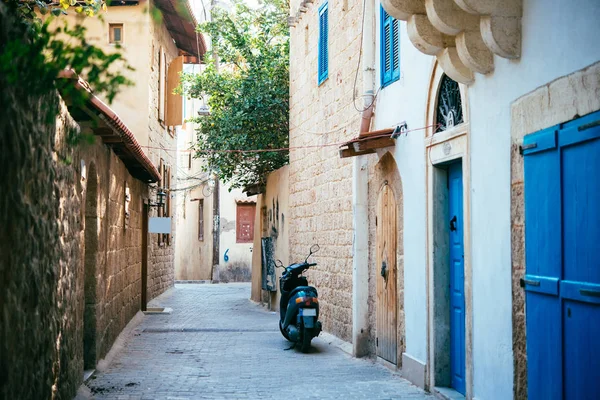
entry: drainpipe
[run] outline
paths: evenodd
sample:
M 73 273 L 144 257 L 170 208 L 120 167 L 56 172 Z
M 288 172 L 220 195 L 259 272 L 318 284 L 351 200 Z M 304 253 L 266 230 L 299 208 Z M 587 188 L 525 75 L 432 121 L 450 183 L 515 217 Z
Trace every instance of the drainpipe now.
M 368 280 L 369 239 L 368 224 L 368 165 L 366 156 L 358 156 L 353 158 L 353 179 L 352 183 L 353 193 L 353 229 L 354 233 L 353 248 L 353 329 L 352 333 L 353 353 L 355 357 L 367 356 L 369 352 L 368 337 L 369 339 Z M 374 0 L 364 0 L 364 25 L 362 43 L 362 68 L 364 109 L 361 119 L 360 133 L 369 132 L 373 110 L 374 86 L 374 53 L 375 47 Z
M 221 235 L 220 226 L 220 183 L 217 175 L 214 176 L 215 182 L 213 193 L 213 253 L 212 262 L 213 266 L 211 270 L 211 281 L 215 279 L 215 270 L 217 270 L 220 260 L 220 233 Z M 219 59 L 214 46 L 212 46 L 213 57 L 217 74 L 219 71 Z M 217 4 L 217 0 L 211 0 L 210 17 L 212 22 L 214 11 Z M 217 280 L 219 278 L 217 272 Z

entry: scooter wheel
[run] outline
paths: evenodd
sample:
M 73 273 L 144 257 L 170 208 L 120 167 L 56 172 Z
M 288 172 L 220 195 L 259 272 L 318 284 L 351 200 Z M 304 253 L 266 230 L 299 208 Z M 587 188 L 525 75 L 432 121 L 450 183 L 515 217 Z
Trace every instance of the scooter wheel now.
M 302 340 L 301 351 L 304 353 L 308 353 L 310 349 L 311 345 L 311 341 L 313 337 L 313 329 L 311 328 L 304 328 L 304 330 Z
M 281 321 L 279 321 L 279 327 L 280 331 L 285 338 L 289 341 L 291 341 L 288 335 L 287 336 L 287 332 L 283 329 Z

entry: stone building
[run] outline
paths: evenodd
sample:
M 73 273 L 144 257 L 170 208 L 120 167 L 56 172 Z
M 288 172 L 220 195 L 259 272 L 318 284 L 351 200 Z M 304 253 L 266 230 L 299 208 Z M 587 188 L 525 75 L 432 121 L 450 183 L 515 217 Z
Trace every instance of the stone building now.
M 135 1 L 113 2 L 101 18 L 84 18 L 76 14 L 67 16 L 69 23 L 82 23 L 86 29 L 86 40 L 108 53 L 119 51 L 133 70 L 123 70 L 123 74 L 133 82 L 133 86 L 123 88 L 110 104 L 134 134 L 144 153 L 158 169 L 162 178 L 158 185 L 152 189 L 155 193 L 162 189 L 167 193 L 167 204 L 164 210 L 151 211 L 153 216 L 174 217 L 175 194 L 169 191 L 175 184 L 177 167 L 177 129 L 183 122 L 183 102 L 181 96 L 172 93 L 179 84 L 179 73 L 183 71 L 183 64 L 200 64 L 206 48 L 203 36 L 195 31 L 197 21 L 187 0 L 163 0 L 149 1 Z M 160 265 L 149 279 L 149 291 L 154 297 L 173 285 L 175 272 L 175 218 L 172 218 L 172 234 L 153 235 L 152 244 L 156 250 L 152 254 L 153 265 Z
M 172 2 L 156 2 L 165 18 L 155 21 L 145 10 L 147 2 L 125 2 L 129 7 L 110 7 L 104 19 L 86 19 L 88 40 L 110 53 L 119 42 L 135 73 L 125 71 L 136 84 L 120 93 L 110 107 L 88 89 L 88 85 L 71 71 L 65 71 L 63 78 L 85 95 L 85 103 L 72 102 L 70 97 L 60 98 L 55 92 L 40 98 L 27 90 L 35 84 L 3 83 L 3 104 L 11 104 L 2 120 L 3 177 L 10 187 L 7 194 L 0 197 L 3 220 L 1 255 L 2 284 L 0 295 L 3 319 L 1 326 L 0 398 L 72 398 L 84 378 L 84 370 L 94 369 L 98 361 L 105 357 L 118 335 L 137 312 L 146 308 L 147 302 L 174 285 L 174 235 L 148 234 L 148 221 L 153 216 L 171 216 L 171 201 L 168 195 L 165 206 L 160 206 L 157 192 L 162 188 L 168 193 L 177 163 L 165 150 L 175 148 L 175 126 L 181 124 L 181 97 L 171 94 L 183 62 L 197 62 L 204 54 L 204 41 L 195 32 L 195 21 Z M 4 13 L 3 5 L 0 10 L 2 21 L 1 43 L 5 43 L 15 35 L 25 36 Z M 43 110 L 54 110 L 54 104 L 61 109 L 55 124 L 49 124 Z M 82 135 L 95 138 L 92 144 L 73 142 Z M 21 80 L 36 79 L 25 68 Z M 78 17 L 68 16 L 71 24 Z
M 373 355 L 418 385 L 445 397 L 474 399 L 575 398 L 594 391 L 598 375 L 587 367 L 600 349 L 586 339 L 600 332 L 600 312 L 596 298 L 600 285 L 593 246 L 600 238 L 592 205 L 599 200 L 597 166 L 600 71 L 597 21 L 600 11 L 596 1 L 573 2 L 448 0 L 386 0 L 359 2 L 295 1 L 291 3 L 289 219 L 289 261 L 300 259 L 314 241 L 322 247 L 315 257 L 320 266 L 307 274 L 321 296 L 324 329 L 352 343 L 355 356 Z M 322 148 L 302 148 L 317 143 Z

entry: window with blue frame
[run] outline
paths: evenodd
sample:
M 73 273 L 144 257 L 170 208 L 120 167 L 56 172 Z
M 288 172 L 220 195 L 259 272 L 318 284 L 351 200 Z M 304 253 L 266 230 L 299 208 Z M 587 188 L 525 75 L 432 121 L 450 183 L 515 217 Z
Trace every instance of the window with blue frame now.
M 327 79 L 328 75 L 328 3 L 326 0 L 319 8 L 319 25 L 318 68 L 318 83 L 319 85 Z
M 392 17 L 381 6 L 381 17 L 380 24 L 381 28 L 380 47 L 381 69 L 380 73 L 381 77 L 381 86 L 384 87 L 399 79 L 400 75 L 400 55 L 399 32 L 399 21 Z

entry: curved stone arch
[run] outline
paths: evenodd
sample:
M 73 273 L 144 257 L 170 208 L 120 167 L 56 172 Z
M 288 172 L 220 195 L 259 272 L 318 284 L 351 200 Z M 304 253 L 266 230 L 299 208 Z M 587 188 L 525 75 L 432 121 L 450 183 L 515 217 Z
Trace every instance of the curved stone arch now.
M 399 369 L 402 365 L 402 355 L 406 350 L 405 335 L 404 287 L 404 236 L 403 213 L 404 209 L 402 179 L 395 159 L 392 152 L 388 151 L 380 157 L 374 167 L 374 173 L 371 181 L 376 200 L 379 195 L 383 186 L 388 185 L 392 192 L 396 201 L 396 214 L 397 218 L 396 225 L 397 230 L 396 257 L 397 279 L 397 360 L 396 364 Z M 377 273 L 375 265 L 375 273 Z
M 467 85 L 474 81 L 474 72 L 485 74 L 492 72 L 494 68 L 494 54 L 506 58 L 519 58 L 521 49 L 521 30 L 522 0 L 495 1 L 491 0 L 381 0 L 383 7 L 394 18 L 406 21 L 409 39 L 423 53 L 435 56 L 449 76 L 456 81 Z
M 445 72 L 441 64 L 437 60 L 433 60 L 432 69 L 428 92 L 426 111 L 426 119 L 428 128 L 425 131 L 425 136 L 430 137 L 434 135 L 436 129 L 435 127 L 437 116 L 437 106 L 439 91 Z M 470 115 L 469 111 L 468 86 L 459 82 L 458 82 L 461 98 L 463 118 L 463 123 L 455 126 L 453 131 L 457 131 L 458 134 L 464 134 L 468 132 L 469 128 Z
M 97 317 L 96 312 L 98 300 L 97 291 L 98 291 L 97 272 L 99 241 L 99 220 L 98 216 L 99 188 L 99 181 L 95 163 L 91 162 L 88 168 L 86 189 L 85 194 L 85 207 L 84 241 L 83 284 L 84 299 L 83 310 L 83 353 L 84 369 L 94 369 L 97 361 Z
M 461 162 L 463 177 L 464 258 L 465 300 L 465 328 L 466 398 L 472 398 L 473 386 L 473 362 L 472 351 L 473 343 L 472 320 L 472 274 L 470 236 L 470 165 L 469 142 L 470 122 L 468 95 L 468 87 L 458 81 L 464 122 L 450 129 L 435 133 L 435 128 L 438 96 L 441 83 L 446 71 L 439 59 L 433 61 L 428 94 L 426 120 L 429 127 L 425 132 L 427 209 L 427 337 L 427 370 L 426 383 L 434 392 L 436 386 L 448 386 L 449 357 L 447 321 L 440 317 L 445 311 L 445 273 L 448 269 L 447 261 L 449 254 L 444 239 L 447 234 L 447 217 L 444 210 L 447 206 L 447 174 L 449 164 Z

